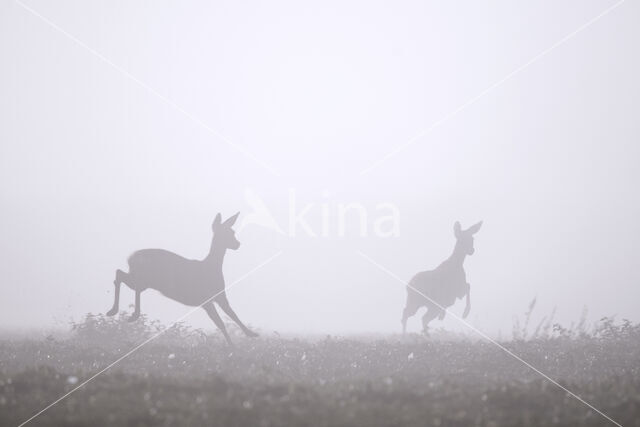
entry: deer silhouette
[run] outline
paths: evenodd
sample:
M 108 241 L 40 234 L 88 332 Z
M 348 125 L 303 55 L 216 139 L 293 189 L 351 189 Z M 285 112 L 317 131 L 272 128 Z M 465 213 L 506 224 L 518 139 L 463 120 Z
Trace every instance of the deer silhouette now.
M 481 221 L 463 231 L 459 222 L 454 223 L 454 234 L 456 238 L 456 242 L 453 252 L 449 258 L 443 262 L 434 270 L 419 272 L 412 278 L 407 287 L 407 298 L 401 321 L 404 334 L 406 330 L 407 319 L 415 314 L 420 307 L 426 306 L 427 310 L 422 319 L 423 333 L 428 334 L 428 324 L 437 317 L 441 320 L 444 319 L 446 313 L 444 309 L 454 304 L 457 298 L 462 299 L 466 294 L 466 306 L 462 318 L 466 318 L 470 310 L 470 285 L 466 281 L 466 276 L 463 265 L 466 256 L 474 253 L 474 240 L 473 235 L 479 231 L 483 221 Z
M 232 228 L 238 217 L 239 212 L 222 223 L 220 212 L 217 214 L 212 225 L 213 237 L 208 255 L 203 260 L 192 260 L 162 249 L 145 249 L 134 252 L 128 259 L 129 273 L 118 269 L 114 280 L 115 294 L 113 306 L 106 315 L 113 316 L 118 312 L 120 289 L 122 282 L 135 291 L 135 310 L 129 321 L 135 321 L 140 315 L 140 294 L 147 289 L 154 289 L 171 299 L 189 306 L 202 306 L 214 323 L 222 332 L 228 344 L 232 344 L 225 326 L 214 305 L 214 301 L 243 331 L 249 337 L 259 336 L 244 325 L 231 307 L 225 293 L 225 284 L 222 266 L 227 249 L 237 250 L 240 245 Z

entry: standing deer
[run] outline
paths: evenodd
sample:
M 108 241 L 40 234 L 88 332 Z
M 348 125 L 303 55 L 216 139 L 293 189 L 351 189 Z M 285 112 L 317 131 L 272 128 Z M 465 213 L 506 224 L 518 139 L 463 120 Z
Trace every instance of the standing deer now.
M 129 320 L 134 321 L 140 316 L 140 293 L 149 288 L 157 290 L 167 297 L 189 306 L 202 306 L 206 312 L 223 334 L 228 344 L 232 344 L 225 326 L 214 305 L 214 300 L 224 311 L 243 331 L 248 337 L 255 337 L 259 335 L 247 328 L 232 309 L 225 294 L 225 283 L 222 270 L 223 261 L 227 249 L 237 250 L 240 245 L 232 228 L 238 217 L 239 212 L 222 223 L 219 212 L 212 223 L 213 236 L 209 253 L 203 260 L 192 260 L 162 249 L 147 249 L 136 251 L 128 258 L 129 270 L 128 274 L 118 269 L 114 280 L 115 290 L 115 297 L 113 306 L 107 315 L 112 316 L 118 312 L 120 288 L 123 282 L 135 292 L 135 311 Z
M 474 240 L 473 235 L 479 231 L 483 221 L 481 221 L 466 230 L 462 230 L 459 222 L 454 223 L 454 234 L 456 238 L 456 243 L 452 255 L 434 270 L 419 272 L 412 278 L 407 287 L 407 298 L 401 321 L 404 334 L 406 330 L 407 319 L 415 314 L 420 307 L 426 306 L 427 310 L 422 319 L 423 333 L 428 334 L 428 324 L 437 317 L 441 320 L 444 319 L 446 313 L 444 309 L 454 304 L 457 298 L 462 299 L 466 294 L 466 306 L 462 318 L 466 318 L 470 310 L 470 285 L 466 281 L 466 276 L 463 265 L 466 256 L 474 253 Z

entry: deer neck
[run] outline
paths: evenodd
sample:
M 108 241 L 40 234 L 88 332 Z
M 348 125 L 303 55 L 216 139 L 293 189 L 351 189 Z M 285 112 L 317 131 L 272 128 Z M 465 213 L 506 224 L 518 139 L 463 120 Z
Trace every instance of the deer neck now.
M 226 247 L 221 247 L 213 238 L 211 245 L 209 253 L 205 259 L 205 262 L 218 266 L 222 266 L 223 262 L 227 249 Z
M 465 259 L 466 258 L 466 254 L 461 246 L 457 242 L 456 244 L 453 251 L 453 252 L 449 258 L 449 261 L 453 264 L 462 267 Z

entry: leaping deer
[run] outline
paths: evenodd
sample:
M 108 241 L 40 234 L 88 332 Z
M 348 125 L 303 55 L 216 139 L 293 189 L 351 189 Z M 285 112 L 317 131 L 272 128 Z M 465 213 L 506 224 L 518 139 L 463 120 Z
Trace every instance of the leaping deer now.
M 243 331 L 248 337 L 255 337 L 259 335 L 247 328 L 232 309 L 225 294 L 225 285 L 222 266 L 227 249 L 237 250 L 240 244 L 232 227 L 238 218 L 239 212 L 222 223 L 220 212 L 217 214 L 212 225 L 213 236 L 209 253 L 203 260 L 192 260 L 162 249 L 145 249 L 134 252 L 128 259 L 129 269 L 128 274 L 118 269 L 114 280 L 115 294 L 113 306 L 106 315 L 113 316 L 118 312 L 120 288 L 122 282 L 135 291 L 135 310 L 129 321 L 135 321 L 140 316 L 140 294 L 147 289 L 154 289 L 171 299 L 190 306 L 202 306 L 206 312 L 223 334 L 228 344 L 232 344 L 225 326 L 214 305 L 214 300 L 224 311 Z
M 456 238 L 456 243 L 452 255 L 434 270 L 419 272 L 412 278 L 407 287 L 407 299 L 402 318 L 403 333 L 405 333 L 407 319 L 415 314 L 420 307 L 426 306 L 427 310 L 422 319 L 424 333 L 428 334 L 428 324 L 438 316 L 440 320 L 444 319 L 446 313 L 444 309 L 454 304 L 457 298 L 462 299 L 466 294 L 466 306 L 462 318 L 466 318 L 470 310 L 470 285 L 466 281 L 466 276 L 463 265 L 466 256 L 474 253 L 474 240 L 473 235 L 479 231 L 483 221 L 481 221 L 463 231 L 459 222 L 454 223 L 454 234 Z

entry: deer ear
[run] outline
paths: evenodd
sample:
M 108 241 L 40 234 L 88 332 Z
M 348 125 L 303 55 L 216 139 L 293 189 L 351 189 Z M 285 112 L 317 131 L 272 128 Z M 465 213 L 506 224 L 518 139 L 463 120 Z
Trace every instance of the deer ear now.
M 241 212 L 239 212 L 234 215 L 226 220 L 224 223 L 224 225 L 229 227 L 233 226 L 237 219 L 240 213 Z
M 454 225 L 454 234 L 456 238 L 459 238 L 461 235 L 461 226 L 459 222 L 457 220 Z
M 222 214 L 218 213 L 215 218 L 213 223 L 212 224 L 212 229 L 214 229 L 221 225 L 221 215 Z
M 472 234 L 472 235 L 478 232 L 482 225 L 483 221 L 481 221 L 468 228 L 466 231 L 466 232 Z

